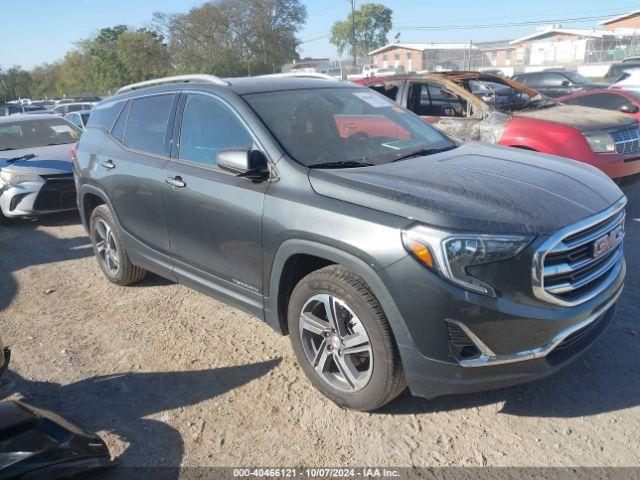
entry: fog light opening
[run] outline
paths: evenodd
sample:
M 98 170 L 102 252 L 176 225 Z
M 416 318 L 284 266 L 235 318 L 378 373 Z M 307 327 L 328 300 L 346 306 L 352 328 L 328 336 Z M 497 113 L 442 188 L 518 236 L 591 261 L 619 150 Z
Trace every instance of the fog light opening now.
M 446 320 L 446 322 L 450 345 L 453 355 L 460 360 L 469 360 L 481 357 L 481 352 L 471 339 L 469 337 L 458 323 Z

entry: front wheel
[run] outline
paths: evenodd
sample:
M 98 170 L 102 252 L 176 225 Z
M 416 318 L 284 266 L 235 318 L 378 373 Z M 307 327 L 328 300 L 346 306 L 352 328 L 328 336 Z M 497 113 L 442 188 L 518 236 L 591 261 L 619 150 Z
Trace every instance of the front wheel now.
M 301 367 L 314 386 L 327 397 L 340 406 L 365 411 L 374 410 L 389 402 L 404 390 L 406 386 L 398 353 L 389 324 L 379 303 L 364 281 L 359 276 L 335 264 L 305 276 L 295 288 L 290 299 L 288 311 L 288 323 L 292 346 Z
M 13 220 L 5 216 L 1 209 L 0 210 L 0 226 L 7 226 L 11 225 L 12 221 Z

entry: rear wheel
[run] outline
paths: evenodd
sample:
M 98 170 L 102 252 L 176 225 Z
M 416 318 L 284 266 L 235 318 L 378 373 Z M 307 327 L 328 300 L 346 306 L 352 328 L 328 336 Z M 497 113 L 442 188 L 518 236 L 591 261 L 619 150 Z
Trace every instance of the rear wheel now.
M 106 205 L 100 205 L 93 210 L 90 219 L 90 233 L 95 254 L 99 265 L 104 274 L 110 281 L 119 285 L 128 285 L 136 282 L 145 277 L 146 271 L 131 262 L 122 242 L 117 226 L 111 212 Z
M 406 386 L 398 354 L 387 319 L 378 301 L 368 287 L 360 277 L 340 266 L 333 265 L 322 269 L 305 276 L 295 288 L 290 299 L 288 313 L 289 329 L 292 345 L 300 366 L 313 384 L 323 394 L 340 406 L 364 411 L 375 410 L 395 398 Z

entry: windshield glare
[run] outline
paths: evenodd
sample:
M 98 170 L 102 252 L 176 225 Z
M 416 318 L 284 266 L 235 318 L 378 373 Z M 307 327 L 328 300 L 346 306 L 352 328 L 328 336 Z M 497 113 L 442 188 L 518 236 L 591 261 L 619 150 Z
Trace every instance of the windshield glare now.
M 26 120 L 0 124 L 0 151 L 13 150 L 38 147 L 50 145 L 68 144 L 78 141 L 80 135 L 79 130 L 68 122 L 62 119 L 40 119 L 38 120 Z
M 372 164 L 387 163 L 417 150 L 438 150 L 454 147 L 453 142 L 422 120 L 385 97 L 369 89 L 361 88 L 336 88 L 331 89 L 297 90 L 244 95 L 245 99 L 292 158 L 305 166 L 329 163 L 345 163 L 356 162 Z

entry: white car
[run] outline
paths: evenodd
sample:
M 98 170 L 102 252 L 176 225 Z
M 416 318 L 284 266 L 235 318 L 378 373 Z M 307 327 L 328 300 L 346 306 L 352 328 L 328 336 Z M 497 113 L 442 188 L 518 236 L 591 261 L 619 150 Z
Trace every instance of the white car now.
M 71 155 L 71 150 L 80 137 L 81 130 L 70 122 L 56 115 L 33 115 L 20 114 L 0 118 L 0 223 L 5 223 L 12 218 L 33 216 L 76 209 L 76 198 Z
M 66 103 L 60 104 L 55 107 L 51 110 L 51 113 L 63 116 L 67 115 L 68 113 L 86 110 L 91 110 L 95 104 L 91 102 L 77 102 L 75 103 Z
M 77 126 L 84 131 L 86 129 L 86 125 L 89 119 L 91 112 L 90 110 L 79 110 L 81 111 L 72 112 L 65 115 L 65 119 L 66 119 Z
M 621 89 L 640 92 L 640 68 L 633 68 L 625 71 L 616 81 L 609 86 L 610 89 Z

